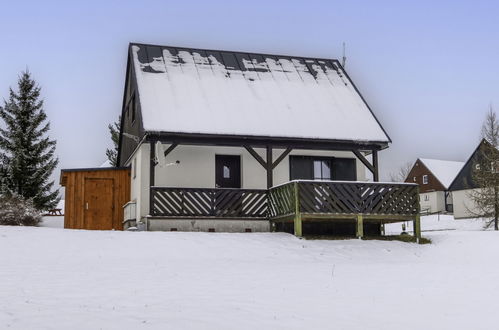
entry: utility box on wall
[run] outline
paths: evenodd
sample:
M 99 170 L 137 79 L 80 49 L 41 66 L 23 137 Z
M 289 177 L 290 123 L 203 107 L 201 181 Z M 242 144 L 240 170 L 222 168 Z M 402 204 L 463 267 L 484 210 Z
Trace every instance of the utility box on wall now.
M 61 170 L 60 184 L 65 187 L 65 211 L 64 228 L 77 229 L 104 230 L 123 230 L 123 206 L 130 200 L 130 169 L 121 167 L 105 168 L 65 169 Z

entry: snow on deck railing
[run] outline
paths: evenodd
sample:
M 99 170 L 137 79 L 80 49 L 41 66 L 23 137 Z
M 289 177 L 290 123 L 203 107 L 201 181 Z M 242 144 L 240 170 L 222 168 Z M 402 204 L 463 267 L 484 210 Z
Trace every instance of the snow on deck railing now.
M 373 185 L 380 184 L 401 185 L 413 186 L 417 186 L 417 184 L 416 183 L 394 182 L 384 182 L 362 181 L 358 181 L 336 180 L 314 180 L 296 179 L 298 180 L 293 180 L 277 185 L 271 187 L 270 189 L 276 188 L 290 184 L 295 182 L 300 183 L 300 182 L 315 183 L 326 183 L 359 184 L 369 184 Z

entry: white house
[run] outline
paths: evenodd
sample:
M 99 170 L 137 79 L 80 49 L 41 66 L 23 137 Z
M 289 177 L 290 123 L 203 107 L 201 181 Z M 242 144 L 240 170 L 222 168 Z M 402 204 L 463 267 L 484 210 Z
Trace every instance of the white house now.
M 453 213 L 453 202 L 452 195 L 449 190 L 450 185 L 463 166 L 464 162 L 418 158 L 406 178 L 405 182 L 417 183 L 420 187 L 420 199 L 421 211 L 424 213 Z
M 305 230 L 314 215 L 334 215 L 340 219 L 335 230 L 345 222 L 359 234 L 365 231 L 379 232 L 381 223 L 415 218 L 417 211 L 416 185 L 371 183 L 378 181 L 378 152 L 388 147 L 391 140 L 340 63 L 334 59 L 327 59 L 136 44 L 131 44 L 129 50 L 122 116 L 118 161 L 120 166 L 131 167 L 131 197 L 125 211 L 125 228 L 136 225 L 147 230 L 212 231 L 267 231 L 275 229 L 289 230 L 289 220 L 295 228 L 295 233 L 301 234 L 301 219 Z M 389 209 L 386 202 L 392 200 L 392 205 Z

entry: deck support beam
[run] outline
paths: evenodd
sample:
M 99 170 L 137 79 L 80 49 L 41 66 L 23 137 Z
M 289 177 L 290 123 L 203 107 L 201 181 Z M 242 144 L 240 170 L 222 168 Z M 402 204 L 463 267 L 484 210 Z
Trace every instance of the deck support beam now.
M 357 217 L 357 218 L 356 236 L 360 239 L 363 238 L 364 234 L 363 221 L 363 216 L 362 214 L 358 214 Z
M 293 186 L 294 194 L 294 204 L 295 208 L 294 223 L 294 235 L 298 237 L 302 237 L 303 234 L 302 229 L 302 217 L 301 213 L 300 204 L 299 189 L 298 182 L 294 182 L 294 188 Z
M 416 244 L 417 242 L 419 245 L 421 238 L 421 228 L 420 219 L 420 215 L 418 214 L 413 221 L 413 226 L 414 236 L 416 240 Z

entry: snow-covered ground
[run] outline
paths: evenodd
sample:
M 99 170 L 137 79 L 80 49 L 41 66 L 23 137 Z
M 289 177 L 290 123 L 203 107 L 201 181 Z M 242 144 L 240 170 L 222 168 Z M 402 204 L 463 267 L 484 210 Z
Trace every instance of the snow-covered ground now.
M 0 227 L 0 328 L 21 329 L 356 329 L 497 329 L 496 321 L 499 266 L 496 255 L 499 250 L 499 232 L 468 230 L 465 225 L 457 230 L 424 232 L 434 243 L 430 245 L 419 245 L 394 241 L 329 240 L 301 240 L 291 235 L 281 233 L 245 234 L 160 232 L 127 232 L 68 230 L 54 228 Z M 432 217 L 424 217 L 423 223 L 438 222 Z

